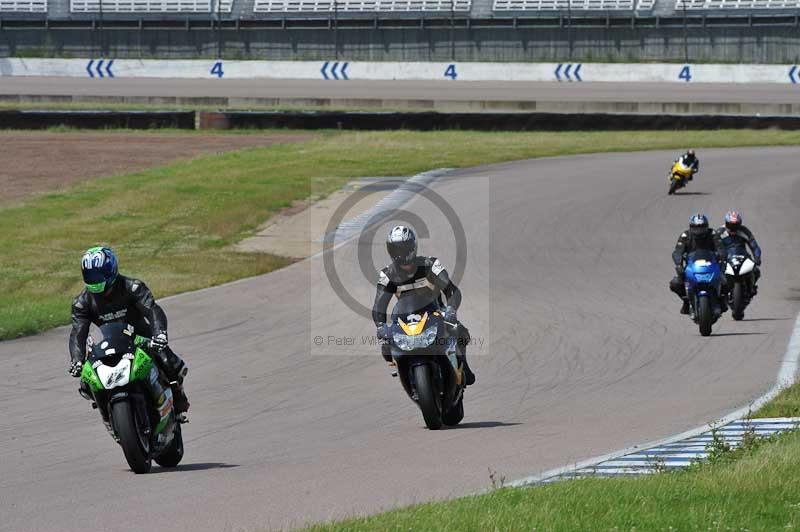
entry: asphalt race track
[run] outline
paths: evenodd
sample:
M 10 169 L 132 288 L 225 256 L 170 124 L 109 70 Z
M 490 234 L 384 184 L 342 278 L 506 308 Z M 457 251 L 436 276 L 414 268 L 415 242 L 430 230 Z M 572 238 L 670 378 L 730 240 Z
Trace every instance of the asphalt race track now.
M 465 420 L 459 429 L 426 431 L 419 413 L 387 371 L 374 346 L 314 346 L 314 336 L 344 338 L 375 334 L 370 320 L 354 314 L 331 292 L 319 256 L 272 274 L 166 300 L 173 347 L 186 356 L 192 368 L 186 384 L 192 403 L 191 423 L 185 428 L 186 454 L 181 468 L 134 476 L 88 403 L 75 394 L 77 382 L 67 375 L 67 330 L 63 328 L 36 337 L 0 343 L 0 403 L 0 531 L 247 530 L 286 527 L 425 500 L 456 496 L 488 488 L 490 470 L 510 480 L 698 426 L 743 405 L 772 386 L 800 305 L 800 208 L 800 148 L 700 150 L 702 172 L 682 195 L 667 197 L 666 168 L 674 153 L 646 152 L 542 159 L 463 170 L 436 181 L 432 188 L 454 208 L 464 226 L 468 247 L 461 318 L 484 344 L 471 352 L 479 384 L 467 390 Z M 692 211 L 706 210 L 718 224 L 726 209 L 740 209 L 765 250 L 761 291 L 741 324 L 725 315 L 707 339 L 679 311 L 679 301 L 666 287 L 673 271 L 669 253 Z M 433 203 L 419 197 L 405 208 L 425 220 L 432 235 L 421 243 L 421 252 L 436 253 L 452 270 L 456 251 L 452 232 Z M 334 252 L 338 274 L 353 296 L 369 306 L 374 290 L 357 268 L 355 240 Z M 368 250 L 382 258 L 381 241 Z
M 798 103 L 798 89 L 790 84 L 729 84 L 613 83 L 497 82 L 373 81 L 356 80 L 344 81 L 255 79 L 251 80 L 122 78 L 106 79 L 32 77 L 3 77 L 0 86 L 0 95 L 80 95 L 84 98 L 95 96 L 146 97 L 311 98 L 406 100 L 533 101 L 661 102 L 711 103 Z

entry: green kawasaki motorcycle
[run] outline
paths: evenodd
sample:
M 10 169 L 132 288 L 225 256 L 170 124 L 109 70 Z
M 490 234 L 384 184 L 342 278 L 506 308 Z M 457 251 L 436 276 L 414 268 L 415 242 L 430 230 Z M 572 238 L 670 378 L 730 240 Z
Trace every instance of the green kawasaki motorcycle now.
M 99 410 L 106 428 L 117 443 L 121 446 L 131 470 L 138 474 L 147 473 L 151 468 L 152 459 L 164 467 L 176 467 L 181 460 L 184 452 L 180 423 L 174 412 L 172 391 L 166 378 L 146 351 L 150 346 L 150 339 L 134 335 L 132 326 L 119 323 L 113 323 L 100 326 L 101 339 L 92 339 L 91 348 L 82 369 L 81 378 L 88 387 L 94 400 L 93 406 Z

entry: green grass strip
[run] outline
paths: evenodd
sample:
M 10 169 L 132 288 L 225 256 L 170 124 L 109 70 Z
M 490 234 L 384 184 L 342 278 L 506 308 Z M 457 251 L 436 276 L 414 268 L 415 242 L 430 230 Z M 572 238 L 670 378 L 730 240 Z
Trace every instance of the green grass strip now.
M 203 157 L 147 171 L 84 183 L 61 193 L 35 197 L 22 204 L 0 209 L 0 340 L 31 334 L 68 322 L 70 302 L 82 287 L 78 263 L 85 248 L 100 243 L 112 246 L 119 254 L 122 272 L 144 278 L 158 298 L 275 270 L 290 261 L 267 254 L 232 253 L 231 245 L 251 233 L 274 213 L 315 192 L 329 192 L 358 176 L 407 175 L 440 167 L 462 167 L 528 158 L 581 153 L 669 148 L 747 146 L 800 144 L 800 132 L 723 130 L 694 132 L 641 132 L 497 133 L 459 131 L 437 132 L 326 132 L 312 140 Z M 662 166 L 642 171 L 657 176 L 664 175 L 669 159 Z

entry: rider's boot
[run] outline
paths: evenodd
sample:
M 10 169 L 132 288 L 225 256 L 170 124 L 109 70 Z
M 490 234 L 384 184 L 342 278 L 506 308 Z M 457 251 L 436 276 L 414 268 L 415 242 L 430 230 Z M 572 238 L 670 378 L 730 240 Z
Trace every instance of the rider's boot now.
M 183 360 L 168 347 L 160 353 L 164 372 L 170 382 L 170 386 L 173 392 L 173 402 L 176 413 L 181 421 L 186 421 L 186 413 L 190 406 L 189 402 L 183 387 L 184 378 L 188 372 L 188 368 Z
M 388 363 L 388 367 L 390 371 L 390 373 L 392 377 L 396 377 L 398 376 L 397 365 L 393 360 L 389 362 Z
M 188 419 L 186 414 L 190 406 L 190 404 L 183 388 L 182 383 L 175 381 L 169 383 L 173 393 L 173 405 L 177 416 L 181 422 L 186 422 Z
M 93 401 L 93 397 L 90 389 L 87 383 L 81 380 L 78 392 L 80 396 L 87 400 Z
M 78 392 L 80 396 L 87 400 L 91 402 L 91 405 L 94 410 L 98 408 L 90 389 L 87 383 L 81 381 Z
M 469 366 L 467 360 L 465 352 L 464 354 L 459 354 L 458 357 L 460 360 L 464 375 L 466 385 L 469 386 L 474 384 L 476 380 L 475 376 Z
M 680 312 L 680 314 L 684 315 L 688 315 L 690 310 L 688 299 L 684 299 L 682 305 Z

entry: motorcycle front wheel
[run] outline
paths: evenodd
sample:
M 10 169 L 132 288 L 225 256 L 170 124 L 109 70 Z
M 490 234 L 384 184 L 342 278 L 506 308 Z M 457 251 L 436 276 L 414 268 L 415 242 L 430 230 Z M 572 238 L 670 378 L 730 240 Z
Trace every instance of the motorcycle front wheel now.
M 450 426 L 454 426 L 458 424 L 463 420 L 464 415 L 463 396 L 452 408 L 443 414 L 442 418 L 443 424 Z
M 141 434 L 137 425 L 134 409 L 130 402 L 125 399 L 111 404 L 111 420 L 114 431 L 118 438 L 126 459 L 132 471 L 138 474 L 149 473 L 152 464 L 149 449 L 149 442 L 144 434 Z
M 678 186 L 678 181 L 674 179 L 672 179 L 670 183 L 669 192 L 668 190 L 668 195 L 673 195 L 676 190 L 677 190 Z
M 700 334 L 703 336 L 707 336 L 711 335 L 713 319 L 711 302 L 709 297 L 702 297 L 698 299 L 698 321 Z
M 443 425 L 441 411 L 431 372 L 431 367 L 427 364 L 422 364 L 413 367 L 413 372 L 418 404 L 423 416 L 427 428 L 431 430 L 437 430 Z

